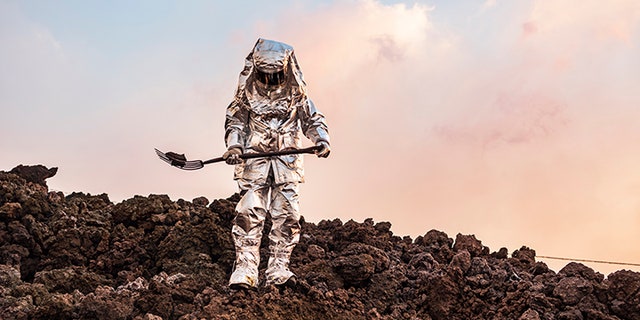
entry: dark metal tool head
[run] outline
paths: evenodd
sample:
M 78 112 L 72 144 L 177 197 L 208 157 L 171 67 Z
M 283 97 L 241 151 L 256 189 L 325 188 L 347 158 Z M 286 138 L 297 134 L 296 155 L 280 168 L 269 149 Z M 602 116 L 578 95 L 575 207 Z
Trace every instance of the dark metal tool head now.
M 180 154 L 171 152 L 164 153 L 157 149 L 155 149 L 156 153 L 159 157 L 159 158 L 168 163 L 172 166 L 185 170 L 196 170 L 202 168 L 204 165 L 201 160 L 194 160 L 188 161 L 184 154 Z

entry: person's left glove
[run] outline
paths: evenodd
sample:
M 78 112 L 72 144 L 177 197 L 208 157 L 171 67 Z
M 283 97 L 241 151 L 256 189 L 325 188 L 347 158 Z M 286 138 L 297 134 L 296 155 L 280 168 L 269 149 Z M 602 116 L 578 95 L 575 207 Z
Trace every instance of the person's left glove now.
M 327 142 L 323 141 L 321 141 L 316 144 L 316 145 L 321 147 L 320 149 L 315 152 L 317 156 L 323 158 L 327 158 L 329 155 L 331 150 L 330 146 Z
M 240 156 L 243 152 L 241 148 L 233 147 L 235 148 L 231 148 L 224 153 L 222 157 L 225 161 L 227 164 L 234 165 L 242 163 L 243 161 L 240 157 Z

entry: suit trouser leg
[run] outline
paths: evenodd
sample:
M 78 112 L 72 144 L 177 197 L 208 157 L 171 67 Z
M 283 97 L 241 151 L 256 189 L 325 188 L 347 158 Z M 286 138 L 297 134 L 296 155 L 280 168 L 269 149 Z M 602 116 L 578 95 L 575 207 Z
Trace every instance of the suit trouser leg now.
M 233 272 L 230 279 L 230 285 L 239 284 L 245 284 L 257 288 L 259 277 L 258 267 L 260 259 L 260 254 L 259 250 L 264 222 L 267 212 L 267 202 L 270 187 L 267 185 L 250 185 L 239 182 L 240 189 L 244 194 L 236 207 L 236 216 L 233 221 L 232 234 L 236 251 L 236 260 Z
M 291 254 L 295 246 L 299 242 L 300 234 L 298 188 L 298 183 L 284 183 L 273 187 L 271 191 L 271 200 L 270 213 L 272 220 L 272 227 L 269 234 L 270 246 L 270 255 L 267 269 L 265 272 L 267 284 L 283 284 L 293 276 L 296 276 L 288 268 Z

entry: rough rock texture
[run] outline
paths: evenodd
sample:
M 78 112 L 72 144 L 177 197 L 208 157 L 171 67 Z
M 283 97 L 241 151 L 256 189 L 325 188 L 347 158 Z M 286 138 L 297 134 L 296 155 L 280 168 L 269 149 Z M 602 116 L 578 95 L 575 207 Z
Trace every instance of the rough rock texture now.
M 114 205 L 106 195 L 49 193 L 43 180 L 52 175 L 50 169 L 24 166 L 12 173 L 0 172 L 0 319 L 359 319 L 640 319 L 640 273 L 622 270 L 605 277 L 582 264 L 570 263 L 556 274 L 536 258 L 535 251 L 525 246 L 509 254 L 505 247 L 493 253 L 472 235 L 457 235 L 454 240 L 443 232 L 432 230 L 414 239 L 392 235 L 389 222 L 322 221 L 317 224 L 303 222 L 303 235 L 293 254 L 291 268 L 299 277 L 299 285 L 293 288 L 262 287 L 257 291 L 231 291 L 226 286 L 235 255 L 230 236 L 230 226 L 238 196 L 210 202 L 205 198 L 174 202 L 164 195 L 137 196 Z M 268 251 L 263 246 L 261 252 L 265 258 Z

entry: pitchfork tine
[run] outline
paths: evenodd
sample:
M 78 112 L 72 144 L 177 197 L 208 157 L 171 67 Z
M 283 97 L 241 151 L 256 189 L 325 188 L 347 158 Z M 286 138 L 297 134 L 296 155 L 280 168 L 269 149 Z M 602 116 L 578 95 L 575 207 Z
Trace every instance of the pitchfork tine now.
M 159 157 L 161 159 L 166 162 L 170 164 L 171 162 L 171 161 L 164 153 L 157 149 L 155 149 L 156 153 Z

